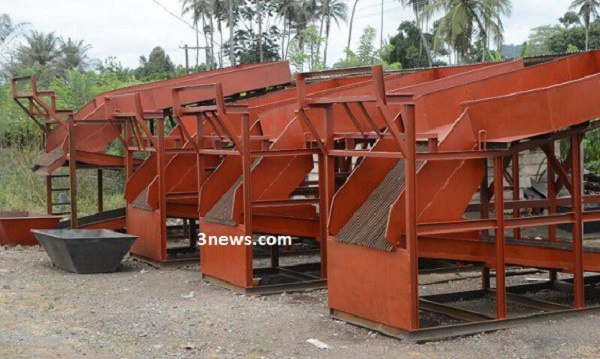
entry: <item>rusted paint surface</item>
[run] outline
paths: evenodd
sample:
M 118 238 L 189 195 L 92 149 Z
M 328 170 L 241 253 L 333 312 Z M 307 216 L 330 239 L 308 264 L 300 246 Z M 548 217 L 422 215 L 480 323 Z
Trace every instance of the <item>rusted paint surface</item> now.
M 0 244 L 5 245 L 18 245 L 27 246 L 38 245 L 38 241 L 31 232 L 32 229 L 54 229 L 62 218 L 59 216 L 46 216 L 28 212 L 19 212 L 14 211 L 10 212 L 0 212 Z

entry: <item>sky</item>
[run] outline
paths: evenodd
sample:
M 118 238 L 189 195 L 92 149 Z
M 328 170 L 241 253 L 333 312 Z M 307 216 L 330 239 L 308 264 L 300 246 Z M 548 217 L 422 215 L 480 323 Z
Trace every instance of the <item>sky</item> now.
M 194 31 L 185 23 L 168 13 L 179 15 L 181 11 L 181 2 L 177 0 L 0 0 L 0 13 L 7 13 L 14 21 L 30 23 L 29 28 L 44 32 L 54 32 L 59 36 L 84 41 L 92 46 L 89 54 L 92 58 L 103 60 L 109 56 L 115 56 L 125 67 L 137 67 L 140 55 L 147 55 L 156 46 L 162 46 L 175 64 L 184 64 L 184 52 L 180 47 L 186 44 L 193 45 L 195 41 Z M 505 20 L 505 43 L 520 44 L 527 40 L 530 28 L 556 22 L 567 10 L 572 0 L 513 0 L 513 15 Z M 356 11 L 353 38 L 354 49 L 363 28 L 370 25 L 380 30 L 382 0 L 359 0 Z M 384 38 L 394 35 L 400 22 L 413 19 L 412 9 L 402 7 L 400 0 L 383 0 L 384 14 Z M 343 57 L 348 37 L 348 25 L 342 23 L 340 28 L 332 26 L 328 56 L 329 65 Z M 346 0 L 351 7 L 353 0 Z

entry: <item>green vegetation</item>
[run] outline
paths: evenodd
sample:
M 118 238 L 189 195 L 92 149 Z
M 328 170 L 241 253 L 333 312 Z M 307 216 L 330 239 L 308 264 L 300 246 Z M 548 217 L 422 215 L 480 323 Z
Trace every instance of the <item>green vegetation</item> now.
M 39 88 L 56 92 L 57 96 L 57 107 L 64 109 L 78 109 L 99 93 L 143 82 L 132 71 L 123 69 L 114 59 L 108 59 L 103 65 L 95 65 L 87 55 L 90 46 L 81 41 L 60 38 L 51 33 L 49 34 L 33 31 L 24 35 L 25 24 L 14 24 L 8 15 L 0 15 L 0 47 L 13 55 L 11 59 L 3 58 L 0 76 L 0 181 L 0 209 L 45 212 L 46 200 L 44 178 L 33 173 L 31 169 L 43 151 L 41 131 L 13 101 L 9 78 L 19 75 L 37 74 Z M 78 178 L 79 204 L 80 213 L 85 214 L 93 213 L 97 207 L 96 190 L 96 171 L 80 171 Z M 105 189 L 104 198 L 105 208 L 110 209 L 124 206 L 122 187 L 123 179 L 121 173 L 111 171 L 104 174 Z M 22 42 L 18 47 L 13 40 L 23 34 Z M 147 76 L 158 76 L 150 70 Z M 168 69 L 174 76 L 176 70 Z
M 12 99 L 9 79 L 14 76 L 36 74 L 39 88 L 56 92 L 59 108 L 77 110 L 99 93 L 150 81 L 160 80 L 230 65 L 288 59 L 295 71 L 314 71 L 330 68 L 341 68 L 379 64 L 390 70 L 428 67 L 453 63 L 464 63 L 499 60 L 503 58 L 600 48 L 599 0 L 575 0 L 559 22 L 532 29 L 528 41 L 522 45 L 503 45 L 503 19 L 511 14 L 511 0 L 397 0 L 414 14 L 414 20 L 399 23 L 396 34 L 379 42 L 378 30 L 372 25 L 360 30 L 358 47 L 352 47 L 353 28 L 356 17 L 360 17 L 362 3 L 358 0 L 180 0 L 182 17 L 190 20 L 196 32 L 188 69 L 174 63 L 162 47 L 157 46 L 148 54 L 141 55 L 138 68 L 124 68 L 115 56 L 100 61 L 89 56 L 91 45 L 82 40 L 62 37 L 58 34 L 38 31 L 31 24 L 14 22 L 8 15 L 0 14 L 0 163 L 0 209 L 32 209 L 44 212 L 45 200 L 43 177 L 33 175 L 31 168 L 43 149 L 41 132 Z M 82 213 L 92 213 L 96 206 L 96 171 L 82 171 L 79 180 L 79 206 Z M 121 173 L 109 172 L 105 177 L 105 208 L 112 208 L 123 205 Z M 333 61 L 327 57 L 332 28 L 348 26 L 347 46 L 343 56 Z M 600 133 L 589 133 L 585 141 L 585 159 L 588 168 L 600 173 Z M 119 153 L 119 147 L 109 149 L 109 153 Z

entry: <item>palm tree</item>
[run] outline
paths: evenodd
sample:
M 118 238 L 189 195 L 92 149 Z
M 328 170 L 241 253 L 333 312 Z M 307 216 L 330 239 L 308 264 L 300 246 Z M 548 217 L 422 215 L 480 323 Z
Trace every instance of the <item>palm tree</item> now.
M 600 0 L 574 0 L 569 8 L 572 10 L 579 9 L 579 16 L 583 19 L 585 28 L 585 50 L 588 51 L 589 49 L 589 37 L 590 25 L 592 18 L 598 18 L 599 16 L 598 8 L 600 7 Z
M 207 54 L 207 65 L 212 69 L 212 42 L 210 42 L 207 33 L 206 18 L 207 12 L 210 17 L 210 3 L 206 0 L 181 0 L 182 4 L 182 15 L 186 15 L 191 14 L 193 23 L 196 31 L 196 66 L 199 67 L 199 53 L 200 49 L 199 38 L 199 22 L 202 21 L 202 26 L 205 42 L 208 49 Z M 212 27 L 210 31 L 212 35 Z M 211 24 L 212 22 L 212 16 L 211 18 Z
M 321 0 L 320 5 L 322 19 L 321 20 L 321 24 L 320 37 L 322 36 L 323 26 L 323 22 L 324 20 L 325 36 L 325 42 L 323 62 L 326 67 L 327 61 L 328 43 L 330 31 L 331 23 L 332 19 L 336 24 L 339 28 L 340 21 L 347 22 L 348 18 L 348 7 L 347 3 L 342 0 Z
M 69 38 L 67 40 L 59 39 L 61 56 L 58 65 L 58 71 L 62 74 L 68 70 L 86 71 L 89 65 L 89 58 L 87 52 L 91 49 L 91 45 L 85 43 L 81 40 L 75 41 Z
M 429 0 L 400 0 L 404 6 L 412 6 L 420 37 L 421 51 L 425 51 L 427 58 L 429 66 L 431 67 L 433 63 L 432 55 L 431 54 L 429 45 L 424 33 L 423 27 L 423 23 L 420 18 L 420 15 L 424 8 L 432 2 Z
M 219 33 L 219 63 L 220 67 L 223 67 L 223 30 L 222 25 L 224 20 L 225 21 L 227 9 L 226 1 L 222 0 L 212 0 L 211 6 L 213 14 L 217 22 L 217 30 Z
M 305 39 L 304 38 L 305 31 L 319 16 L 317 0 L 304 0 L 302 1 L 295 1 L 294 3 L 290 26 L 290 29 L 294 27 L 295 33 L 295 37 L 297 40 L 298 45 L 301 50 L 304 50 Z
M 54 65 L 56 61 L 60 58 L 60 54 L 59 47 L 60 39 L 53 34 L 55 33 L 43 33 L 34 31 L 30 34 L 25 36 L 26 44 L 21 45 L 17 50 L 16 57 L 18 63 L 24 67 L 30 67 L 36 63 L 44 67 Z
M 283 29 L 281 46 L 282 54 L 282 59 L 286 59 L 287 57 L 288 50 L 291 37 L 291 30 L 292 22 L 297 18 L 297 14 L 301 9 L 301 5 L 295 0 L 278 0 L 277 5 L 277 16 L 282 19 L 283 23 Z M 286 38 L 287 40 L 287 47 L 286 44 Z
M 351 44 L 352 32 L 354 19 L 357 3 L 358 5 L 359 0 L 355 0 L 353 5 L 351 19 L 350 17 L 349 31 L 347 49 L 347 59 L 349 59 L 350 48 Z
M 8 48 L 12 41 L 17 37 L 22 34 L 23 29 L 27 26 L 27 23 L 14 23 L 8 14 L 0 14 L 0 54 L 7 52 Z
M 478 33 L 485 47 L 488 39 L 493 37 L 499 46 L 502 40 L 503 27 L 501 17 L 509 15 L 512 8 L 511 0 L 436 0 L 424 8 L 421 15 L 425 19 L 432 19 L 436 14 L 441 13 L 443 14 L 435 35 L 435 46 L 437 47 L 440 41 L 446 42 L 454 49 L 458 63 L 462 63 L 466 60 L 467 54 L 471 45 L 474 35 Z

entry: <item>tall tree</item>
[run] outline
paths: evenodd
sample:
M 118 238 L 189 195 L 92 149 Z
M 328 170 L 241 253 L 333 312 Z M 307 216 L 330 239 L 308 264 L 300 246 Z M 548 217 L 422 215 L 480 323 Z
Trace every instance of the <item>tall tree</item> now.
M 325 33 L 324 42 L 325 40 L 323 59 L 323 64 L 327 67 L 327 57 L 329 38 L 332 19 L 339 28 L 340 21 L 347 22 L 348 20 L 348 6 L 346 2 L 342 0 L 321 0 L 320 5 L 321 10 L 322 24 L 324 19 L 324 29 Z M 322 37 L 323 25 L 320 31 L 320 37 Z
M 281 57 L 286 60 L 288 52 L 291 37 L 291 30 L 293 21 L 297 18 L 297 14 L 302 10 L 301 8 L 302 4 L 296 0 L 278 0 L 276 13 L 278 17 L 283 21 L 283 31 L 281 39 Z
M 424 51 L 426 55 L 429 67 L 432 67 L 433 61 L 429 44 L 424 33 L 423 25 L 424 23 L 420 18 L 421 12 L 432 2 L 429 0 L 401 0 L 403 5 L 412 7 L 415 17 L 420 36 L 420 51 Z
M 572 10 L 578 9 L 581 17 L 583 21 L 586 33 L 585 50 L 589 50 L 589 36 L 590 24 L 593 18 L 598 18 L 599 14 L 598 10 L 600 7 L 600 0 L 574 0 L 569 8 Z
M 169 78 L 174 76 L 175 67 L 170 58 L 162 47 L 158 46 L 151 51 L 148 57 L 142 56 L 140 58 L 140 66 L 135 71 L 136 76 L 138 79 L 146 81 L 151 80 L 156 80 Z
M 258 37 L 259 57 L 259 61 L 261 64 L 264 60 L 263 43 L 263 33 L 262 29 L 263 21 L 263 16 L 262 1 L 260 0 L 256 0 L 256 8 L 258 27 Z
M 359 0 L 355 0 L 353 5 L 352 12 L 350 20 L 349 28 L 348 33 L 348 42 L 346 52 L 347 50 L 347 58 L 348 60 L 350 55 L 349 53 L 351 44 L 353 25 L 354 19 L 357 3 L 358 5 Z
M 465 62 L 474 37 L 478 34 L 485 48 L 489 38 L 494 40 L 499 48 L 501 44 L 503 31 L 502 17 L 509 15 L 512 9 L 511 0 L 436 0 L 424 8 L 422 15 L 424 19 L 431 19 L 438 14 L 442 14 L 435 36 L 435 46 L 439 46 L 440 41 L 447 43 L 454 49 L 457 62 L 461 63 Z M 486 47 L 483 52 L 488 52 Z
M 20 35 L 22 35 L 22 31 L 23 31 L 27 24 L 28 23 L 14 23 L 8 14 L 0 14 L 0 54 L 4 53 L 8 48 L 13 40 Z
M 226 16 L 227 10 L 227 5 L 226 0 L 211 0 L 213 14 L 216 20 L 217 24 L 217 30 L 219 34 L 219 54 L 218 52 L 219 67 L 223 67 L 223 52 L 224 48 L 223 41 L 223 22 L 226 21 L 227 15 Z
M 209 10 L 211 4 L 206 0 L 181 0 L 182 4 L 182 15 L 191 15 L 196 32 L 196 66 L 199 67 L 199 61 L 200 43 L 199 39 L 200 29 L 200 21 L 202 21 L 202 27 L 205 43 L 208 49 L 210 47 L 206 24 L 206 14 Z M 210 49 L 207 52 L 207 62 L 210 68 L 212 67 L 211 60 L 212 55 Z
M 53 33 L 45 33 L 34 31 L 25 36 L 26 43 L 18 47 L 16 55 L 17 62 L 23 67 L 30 67 L 37 63 L 44 67 L 54 65 L 60 57 L 60 53 L 59 49 L 60 39 Z
M 234 0 L 228 0 L 228 26 L 230 31 L 229 46 L 230 65 L 235 67 L 235 57 L 233 48 L 234 40 L 234 31 L 235 25 L 233 13 L 234 5 L 233 7 Z
M 422 44 L 420 30 L 415 22 L 411 21 L 405 21 L 400 24 L 397 34 L 391 38 L 382 55 L 383 60 L 389 63 L 400 63 L 402 69 L 421 68 L 429 66 L 429 61 L 428 57 L 422 49 Z M 443 65 L 445 63 L 435 60 L 441 57 L 447 55 L 446 49 L 439 49 L 435 54 L 433 65 L 438 66 Z M 434 36 L 429 33 L 424 34 L 430 44 Z
M 69 38 L 65 41 L 64 39 L 59 39 L 61 55 L 57 65 L 57 69 L 59 73 L 64 75 L 68 70 L 76 70 L 82 72 L 86 71 L 89 66 L 90 60 L 87 53 L 91 49 L 91 45 L 85 44 L 82 40 L 76 41 Z

